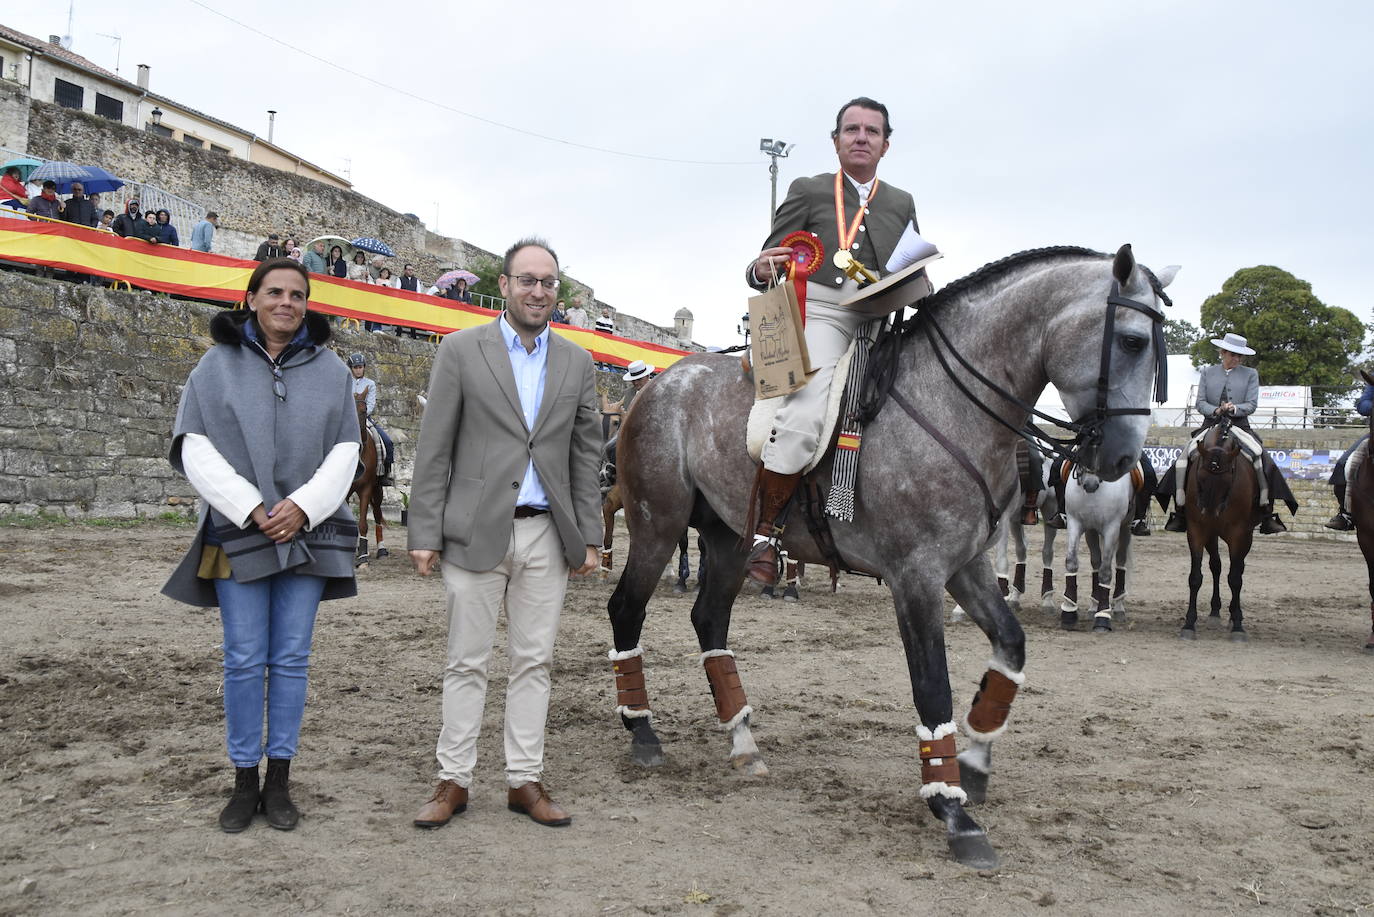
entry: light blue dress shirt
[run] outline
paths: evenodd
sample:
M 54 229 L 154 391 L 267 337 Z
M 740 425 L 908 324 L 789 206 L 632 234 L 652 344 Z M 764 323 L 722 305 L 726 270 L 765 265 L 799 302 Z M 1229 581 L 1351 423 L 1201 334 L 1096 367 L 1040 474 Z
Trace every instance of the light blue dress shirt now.
M 548 327 L 536 337 L 534 351 L 528 352 L 504 314 L 499 321 L 499 328 L 503 337 L 511 364 L 527 429 L 532 431 L 541 406 L 547 375 L 547 360 L 550 331 Z M 528 464 L 515 505 L 543 509 L 549 506 L 547 496 L 531 459 Z

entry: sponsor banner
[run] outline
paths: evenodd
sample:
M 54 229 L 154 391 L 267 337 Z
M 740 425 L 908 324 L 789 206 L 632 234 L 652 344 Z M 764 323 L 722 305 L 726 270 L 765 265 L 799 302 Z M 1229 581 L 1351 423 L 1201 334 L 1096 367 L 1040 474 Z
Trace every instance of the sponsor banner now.
M 61 222 L 0 219 L 0 259 L 76 271 L 128 282 L 135 287 L 224 303 L 239 303 L 256 262 L 148 243 Z M 424 294 L 376 286 L 312 273 L 310 308 L 323 313 L 390 324 L 399 324 L 443 334 L 493 321 L 494 311 Z M 687 355 L 685 351 L 584 329 L 553 324 L 554 332 L 589 350 L 596 361 L 622 366 L 641 359 L 661 370 Z
M 1309 406 L 1309 389 L 1304 386 L 1260 386 L 1258 392 L 1258 405 L 1262 408 L 1281 408 L 1288 407 L 1303 408 Z
M 1343 453 L 1339 451 L 1300 449 L 1287 450 L 1279 449 L 1268 449 L 1269 454 L 1285 478 L 1303 480 L 1327 480 Z M 1147 444 L 1142 451 L 1157 473 L 1162 474 L 1177 461 L 1183 450 L 1181 446 L 1152 446 Z

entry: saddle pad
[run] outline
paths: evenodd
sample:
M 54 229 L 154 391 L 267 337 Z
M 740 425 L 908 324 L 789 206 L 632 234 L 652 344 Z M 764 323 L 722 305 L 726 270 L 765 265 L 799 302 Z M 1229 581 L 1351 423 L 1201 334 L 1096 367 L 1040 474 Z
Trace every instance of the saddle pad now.
M 859 339 L 857 335 L 836 365 L 831 381 L 830 390 L 826 401 L 824 422 L 815 452 L 803 469 L 803 473 L 809 472 L 817 466 L 828 451 L 838 419 L 843 398 L 846 378 Z M 762 448 L 772 430 L 774 418 L 786 395 L 773 398 L 755 401 L 748 417 L 746 432 L 747 447 L 750 457 L 757 462 L 761 461 Z
M 1129 474 L 1133 492 L 1138 492 L 1144 485 L 1144 474 L 1138 462 L 1132 466 Z M 1069 480 L 1075 464 L 1066 460 L 1062 463 L 1061 477 L 1061 481 L 1066 484 Z
M 1262 445 L 1256 436 L 1252 433 L 1236 426 L 1231 426 L 1231 433 L 1237 440 L 1243 452 L 1252 459 L 1259 458 L 1263 449 Z M 1204 428 L 1193 437 L 1185 451 L 1185 457 L 1190 457 L 1198 452 L 1201 443 L 1210 428 Z

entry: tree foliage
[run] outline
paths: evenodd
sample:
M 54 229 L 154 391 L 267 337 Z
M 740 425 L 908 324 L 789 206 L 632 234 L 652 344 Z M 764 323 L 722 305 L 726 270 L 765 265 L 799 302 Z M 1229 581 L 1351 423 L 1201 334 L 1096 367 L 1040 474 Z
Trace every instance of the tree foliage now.
M 1194 343 L 1200 339 L 1202 335 L 1201 329 L 1186 321 L 1180 320 L 1166 319 L 1164 323 L 1164 331 L 1167 353 L 1171 355 L 1181 355 L 1190 353 Z
M 1222 291 L 1209 297 L 1201 306 L 1202 336 L 1190 349 L 1195 367 L 1217 362 L 1217 348 L 1209 342 L 1231 330 L 1246 337 L 1257 355 L 1246 358 L 1246 363 L 1257 368 L 1262 385 L 1342 386 L 1351 384 L 1350 366 L 1362 351 L 1365 329 L 1357 317 L 1347 309 L 1325 305 L 1313 293 L 1310 284 L 1275 266 L 1258 266 L 1239 270 L 1224 283 Z

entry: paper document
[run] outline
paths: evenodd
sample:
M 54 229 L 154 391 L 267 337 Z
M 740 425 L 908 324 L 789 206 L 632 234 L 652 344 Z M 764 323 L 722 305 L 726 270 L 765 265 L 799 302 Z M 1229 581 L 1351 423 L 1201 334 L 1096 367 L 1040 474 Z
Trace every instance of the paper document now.
M 917 231 L 913 223 L 910 220 L 885 267 L 885 272 L 892 273 L 900 271 L 912 264 L 932 257 L 938 254 L 936 246 L 924 239 Z

